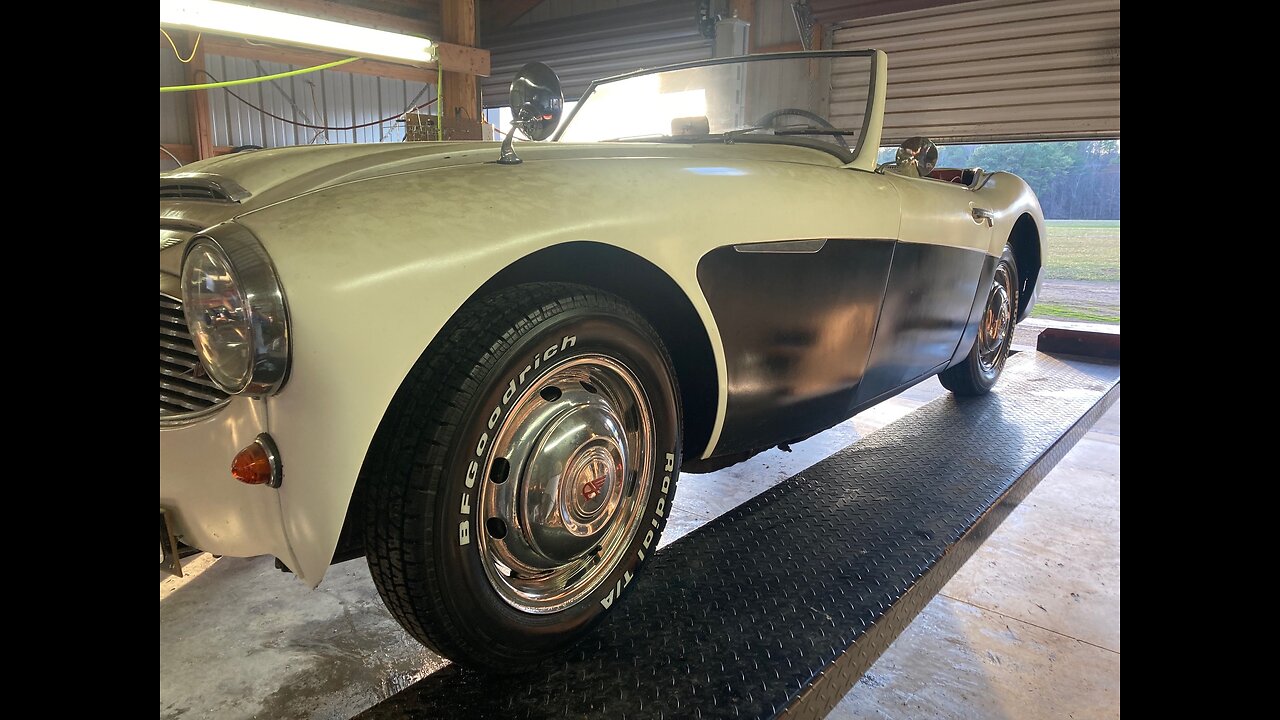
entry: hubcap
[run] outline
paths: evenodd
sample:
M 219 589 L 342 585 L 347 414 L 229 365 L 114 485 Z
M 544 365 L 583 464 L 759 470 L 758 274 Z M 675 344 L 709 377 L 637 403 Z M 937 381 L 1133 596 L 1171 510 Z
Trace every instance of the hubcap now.
M 598 587 L 617 565 L 634 535 L 650 493 L 655 439 L 650 407 L 635 374 L 616 360 L 602 356 L 588 356 L 554 366 L 511 402 L 484 470 L 479 509 L 484 520 L 478 542 L 490 582 L 507 604 L 530 613 L 554 613 L 578 603 Z
M 984 373 L 993 374 L 1004 361 L 1011 341 L 1013 329 L 1012 287 L 1010 275 L 1006 265 L 1000 264 L 997 268 L 989 294 L 979 330 L 978 360 Z

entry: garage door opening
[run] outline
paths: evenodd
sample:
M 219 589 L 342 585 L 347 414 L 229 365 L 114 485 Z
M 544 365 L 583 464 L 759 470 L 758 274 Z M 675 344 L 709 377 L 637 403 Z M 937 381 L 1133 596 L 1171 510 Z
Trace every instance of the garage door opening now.
M 1041 202 L 1047 225 L 1045 279 L 1032 317 L 1083 322 L 1120 323 L 1120 140 L 940 145 L 938 167 L 1004 170 L 1020 176 L 1032 187 Z M 881 148 L 879 162 L 892 162 L 896 147 Z

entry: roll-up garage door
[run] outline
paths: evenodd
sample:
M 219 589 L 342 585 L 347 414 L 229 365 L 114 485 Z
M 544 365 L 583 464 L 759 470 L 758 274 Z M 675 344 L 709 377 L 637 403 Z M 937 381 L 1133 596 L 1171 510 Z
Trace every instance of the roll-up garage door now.
M 482 39 L 483 45 L 491 51 L 492 74 L 482 83 L 484 107 L 506 106 L 512 76 L 525 63 L 535 61 L 546 63 L 560 76 L 566 99 L 578 99 L 591 80 L 641 68 L 709 58 L 712 53 L 712 41 L 700 34 L 694 0 L 663 0 L 535 23 L 515 26 Z
M 889 145 L 918 134 L 947 143 L 1056 139 L 1118 138 L 1120 134 L 1120 0 L 983 0 L 850 21 L 834 29 L 834 48 L 877 48 L 889 54 L 888 92 L 883 143 Z M 865 77 L 852 74 L 834 76 L 831 114 L 834 123 L 853 122 L 865 106 Z

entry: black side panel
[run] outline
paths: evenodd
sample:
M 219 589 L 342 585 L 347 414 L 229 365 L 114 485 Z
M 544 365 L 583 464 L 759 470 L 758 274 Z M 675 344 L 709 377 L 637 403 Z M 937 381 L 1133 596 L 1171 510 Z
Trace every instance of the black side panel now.
M 766 447 L 823 430 L 850 416 L 860 383 L 863 378 L 890 267 L 894 243 L 889 240 L 829 240 L 818 253 L 742 253 L 729 246 L 709 252 L 699 263 L 698 279 L 719 328 L 727 360 L 728 407 L 716 454 L 720 455 Z
M 964 360 L 975 342 L 982 314 L 985 309 L 990 288 L 993 281 L 995 269 L 1000 259 L 987 255 L 984 259 L 980 278 L 977 286 L 964 333 L 953 354 L 948 366 L 954 365 Z
M 864 379 L 858 392 L 858 405 L 863 404 L 936 369 L 950 361 L 964 332 L 973 303 L 977 281 L 983 269 L 986 253 L 946 246 L 914 243 L 899 243 L 894 251 L 892 266 L 874 345 Z

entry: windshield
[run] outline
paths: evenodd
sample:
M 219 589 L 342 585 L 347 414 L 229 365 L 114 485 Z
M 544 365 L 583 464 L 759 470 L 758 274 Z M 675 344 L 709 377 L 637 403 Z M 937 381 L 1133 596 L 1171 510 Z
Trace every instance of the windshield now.
M 570 142 L 603 142 L 616 141 L 685 142 L 714 141 L 781 142 L 818 147 L 847 157 L 856 153 L 864 126 L 872 83 L 873 53 L 869 51 L 814 52 L 722 58 L 660 70 L 642 71 L 592 83 L 555 139 Z

